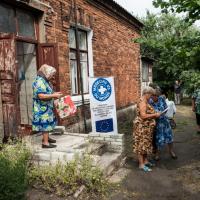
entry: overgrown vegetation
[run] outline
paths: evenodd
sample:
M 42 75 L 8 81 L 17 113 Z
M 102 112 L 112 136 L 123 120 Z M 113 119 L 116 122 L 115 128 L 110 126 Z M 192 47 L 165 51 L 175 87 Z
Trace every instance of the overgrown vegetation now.
M 199 88 L 200 88 L 200 71 L 189 70 L 187 71 L 183 71 L 181 74 L 180 79 L 183 80 L 184 80 L 184 86 L 186 90 L 186 91 L 188 94 L 192 94 L 194 91 L 195 90 Z
M 36 165 L 31 162 L 31 156 L 32 154 L 28 147 L 22 142 L 17 142 L 14 144 L 12 143 L 1 146 L 0 155 L 0 200 L 21 200 L 25 199 L 26 193 L 28 188 L 33 187 L 37 189 L 42 189 L 50 193 L 53 193 L 63 197 L 69 196 L 75 193 L 81 186 L 85 186 L 85 191 L 90 195 L 94 194 L 98 196 L 103 196 L 106 192 L 109 186 L 108 182 L 99 168 L 94 166 L 91 158 L 89 155 L 82 158 L 76 156 L 73 161 L 67 162 L 58 162 L 54 165 L 48 165 L 40 166 Z
M 200 76 L 200 56 L 199 58 L 200 50 L 200 31 L 197 27 L 193 26 L 188 22 L 186 22 L 181 18 L 171 14 L 166 14 L 156 15 L 148 13 L 147 14 L 146 18 L 142 19 L 145 26 L 142 32 L 142 37 L 135 41 L 141 43 L 141 52 L 143 56 L 151 58 L 155 60 L 154 67 L 154 81 L 156 82 L 163 88 L 173 89 L 174 80 L 181 79 L 187 92 L 189 92 L 200 86 L 197 83 L 196 75 Z M 189 78 L 193 80 L 192 82 L 188 82 Z M 195 73 L 190 74 L 191 70 Z M 193 82 L 195 85 L 191 86 Z
M 29 173 L 29 178 L 30 184 L 37 188 L 43 189 L 48 192 L 56 194 L 60 196 L 70 196 L 78 189 L 83 185 L 86 187 L 87 192 L 96 193 L 100 195 L 105 193 L 108 187 L 108 183 L 103 174 L 99 168 L 93 166 L 91 158 L 89 156 L 85 156 L 85 157 L 81 159 L 77 157 L 73 161 L 64 163 L 58 162 L 54 165 L 42 166 L 36 166 L 32 167 Z
M 155 7 L 160 7 L 162 11 L 162 12 L 167 13 L 170 11 L 172 12 L 181 13 L 185 13 L 186 15 L 186 16 L 185 20 L 191 23 L 195 22 L 195 21 L 200 19 L 200 4 L 199 0 L 163 0 L 154 0 L 153 3 Z
M 20 200 L 24 199 L 26 190 L 27 190 L 28 184 L 28 173 L 29 159 L 31 155 L 31 153 L 27 147 L 22 143 L 21 142 L 17 142 L 16 144 L 11 143 L 6 145 L 1 146 L 0 155 L 0 200 Z

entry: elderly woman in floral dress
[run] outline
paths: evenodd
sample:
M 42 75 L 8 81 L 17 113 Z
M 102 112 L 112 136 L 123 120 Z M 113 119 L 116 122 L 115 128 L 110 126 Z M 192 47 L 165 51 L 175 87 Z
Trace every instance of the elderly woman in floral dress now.
M 134 146 L 133 144 L 134 152 L 137 154 L 139 163 L 139 169 L 141 169 L 146 172 L 148 172 L 152 171 L 150 167 L 151 167 L 152 164 L 148 161 L 147 156 L 152 154 L 153 148 L 152 142 L 153 138 L 153 134 L 156 123 L 155 120 L 156 118 L 160 117 L 161 113 L 158 112 L 156 113 L 153 108 L 148 102 L 151 97 L 151 96 L 155 94 L 155 90 L 150 87 L 148 87 L 143 90 L 143 94 L 138 104 L 137 105 L 137 116 L 134 122 L 134 132 L 133 130 L 134 138 Z
M 174 154 L 173 143 L 173 135 L 169 120 L 165 114 L 164 112 L 156 121 L 155 137 L 156 149 L 156 153 L 155 160 L 159 160 L 160 158 L 160 152 L 163 147 L 167 144 L 169 151 L 169 153 L 173 159 L 177 159 L 177 157 L 175 153 Z M 166 110 L 164 109 L 167 109 L 167 105 L 165 99 L 161 94 L 161 91 L 158 89 L 155 90 L 155 95 L 153 95 L 149 102 L 154 109 L 158 112 L 162 112 Z
M 53 87 L 51 83 L 51 81 L 55 78 L 56 70 L 55 68 L 44 63 L 38 71 L 37 76 L 32 85 L 33 91 L 33 111 L 32 130 L 35 132 L 42 132 L 43 137 L 42 144 L 42 148 L 53 148 L 57 146 L 52 144 L 57 142 L 53 139 L 49 137 L 49 132 L 53 131 L 53 130 L 56 125 L 56 119 L 54 113 L 54 105 L 53 100 L 61 97 L 63 93 L 59 92 L 55 92 L 53 91 Z

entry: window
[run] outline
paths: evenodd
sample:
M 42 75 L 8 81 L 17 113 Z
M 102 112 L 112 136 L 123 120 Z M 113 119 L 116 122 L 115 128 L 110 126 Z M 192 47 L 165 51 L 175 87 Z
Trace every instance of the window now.
M 17 11 L 17 15 L 18 27 L 18 35 L 21 36 L 33 38 L 35 38 L 35 32 L 34 21 L 34 17 L 28 13 L 21 11 Z
M 12 33 L 16 32 L 15 21 L 15 13 L 13 9 L 12 8 L 12 7 L 6 5 L 2 5 L 0 4 L 0 32 Z
M 78 42 L 79 40 L 78 46 L 80 47 L 77 47 L 76 43 L 77 41 L 75 29 L 73 29 L 71 28 L 69 32 L 69 36 L 70 56 L 70 73 L 71 79 L 72 95 L 77 95 L 81 94 L 81 86 L 80 75 L 82 76 L 83 92 L 84 94 L 88 93 L 88 77 L 89 73 L 88 66 L 88 47 L 87 36 L 87 32 L 80 30 L 78 30 Z M 78 56 L 78 51 L 80 54 L 79 59 Z M 80 66 L 80 70 L 78 67 L 78 62 Z
M 35 21 L 34 16 L 30 13 L 16 9 L 10 6 L 2 4 L 0 4 L 0 32 L 7 33 L 14 33 L 18 36 L 34 39 L 35 39 Z
M 143 61 L 142 66 L 142 81 L 147 82 L 149 81 L 149 70 L 148 63 L 147 63 Z
M 17 51 L 18 75 L 19 83 L 18 81 L 19 87 L 19 96 L 20 110 L 21 124 L 27 124 L 31 125 L 32 123 L 32 100 L 33 96 L 32 91 L 32 83 L 37 74 L 37 70 L 36 65 L 37 67 L 36 60 L 36 45 L 34 44 L 23 42 L 17 42 Z

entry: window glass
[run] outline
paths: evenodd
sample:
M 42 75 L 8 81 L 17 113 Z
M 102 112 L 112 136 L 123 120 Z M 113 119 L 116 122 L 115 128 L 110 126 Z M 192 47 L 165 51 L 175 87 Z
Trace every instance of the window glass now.
M 33 81 L 35 78 L 37 73 L 36 54 L 36 48 L 35 44 L 33 44 L 22 42 L 17 42 L 17 56 L 18 70 L 19 88 L 20 92 L 19 95 L 21 124 L 27 124 L 31 125 L 32 123 L 32 100 L 33 96 L 32 91 L 32 85 Z
M 80 50 L 87 50 L 87 36 L 86 32 L 79 31 L 78 33 L 79 39 L 79 46 Z
M 88 93 L 89 92 L 88 89 L 88 71 L 87 62 L 81 62 L 81 68 L 82 78 L 83 82 L 82 80 L 83 84 L 83 91 L 84 93 Z
M 76 43 L 75 30 L 74 29 L 70 29 L 69 32 L 69 44 L 70 48 L 76 48 Z
M 16 31 L 15 21 L 14 18 L 15 14 L 13 9 L 11 7 L 2 5 L 0 3 L 0 32 L 11 33 L 15 33 Z
M 70 59 L 76 59 L 76 52 L 70 52 Z
M 25 12 L 21 11 L 17 11 L 18 28 L 18 32 L 19 36 L 23 36 L 28 37 L 35 38 L 35 33 L 34 18 L 33 16 Z
M 70 70 L 71 80 L 72 94 L 78 94 L 78 79 L 77 68 L 77 64 L 76 60 L 70 60 Z
M 72 28 L 72 29 L 69 30 L 69 37 L 70 55 L 69 53 L 70 61 L 70 69 L 71 81 L 72 95 L 82 94 L 81 93 L 81 86 L 80 73 L 82 77 L 83 91 L 84 93 L 88 93 L 89 92 L 88 85 L 88 61 L 87 42 L 87 32 L 81 31 L 80 30 L 78 31 L 79 43 L 79 50 L 77 49 L 76 44 L 76 30 Z M 78 51 L 80 54 L 80 60 L 78 60 Z M 80 65 L 80 70 L 78 67 L 78 62 Z
M 142 80 L 147 82 L 148 80 L 149 82 L 149 77 L 148 68 L 148 64 L 145 62 L 143 62 L 142 67 Z
M 80 53 L 80 60 L 83 61 L 87 62 L 87 53 Z

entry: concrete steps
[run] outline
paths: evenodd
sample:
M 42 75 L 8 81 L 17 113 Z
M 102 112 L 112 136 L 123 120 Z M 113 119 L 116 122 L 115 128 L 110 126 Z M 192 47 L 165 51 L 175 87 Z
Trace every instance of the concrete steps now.
M 122 163 L 123 159 L 122 153 L 118 152 L 108 152 L 108 144 L 106 143 L 91 142 L 86 135 L 82 134 L 64 134 L 60 135 L 52 135 L 52 139 L 53 138 L 57 140 L 57 147 L 52 149 L 41 149 L 41 136 L 32 136 L 31 141 L 31 145 L 34 152 L 33 161 L 39 165 L 50 164 L 55 164 L 58 160 L 64 163 L 73 160 L 77 155 L 81 158 L 85 154 L 90 155 L 93 160 L 94 164 L 102 169 L 105 176 L 111 175 L 114 170 L 120 167 Z
M 107 152 L 102 155 L 103 156 L 93 157 L 93 158 L 95 162 L 95 165 L 99 167 L 103 172 L 105 176 L 109 176 L 112 175 L 113 171 L 119 168 L 123 163 L 123 158 L 121 154 L 119 153 L 118 153 Z

